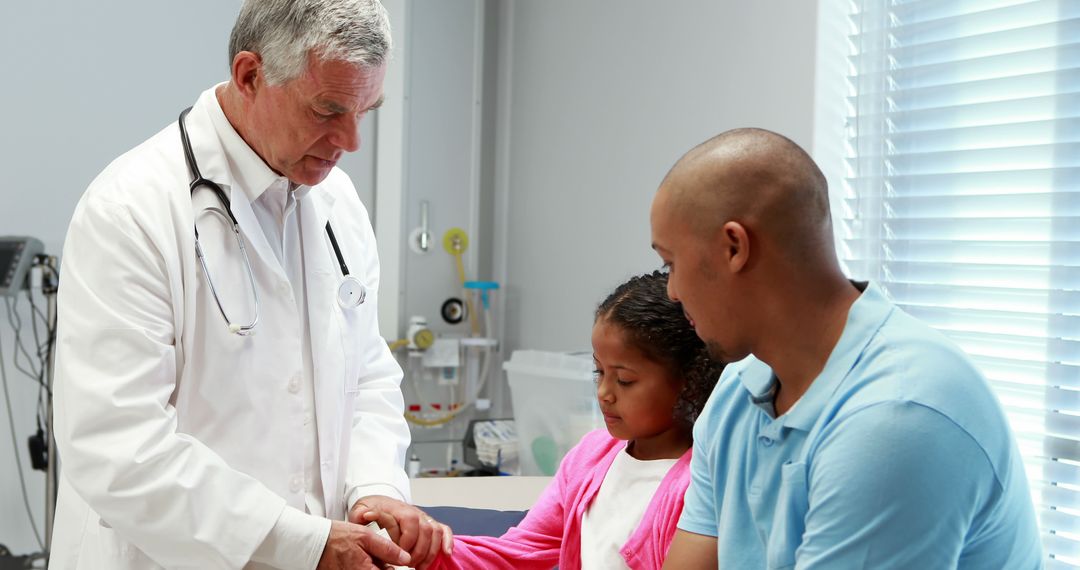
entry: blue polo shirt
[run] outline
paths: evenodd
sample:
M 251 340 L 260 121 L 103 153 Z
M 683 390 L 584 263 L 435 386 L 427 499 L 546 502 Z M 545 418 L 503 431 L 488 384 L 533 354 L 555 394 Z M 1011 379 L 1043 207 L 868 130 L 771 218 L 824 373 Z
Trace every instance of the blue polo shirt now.
M 1042 568 L 1043 555 L 1023 463 L 1003 412 L 985 380 L 961 351 L 945 337 L 893 306 L 876 286 L 870 285 L 852 306 L 841 337 L 819 376 L 791 410 L 776 418 L 771 404 L 777 381 L 770 368 L 752 356 L 727 367 L 695 426 L 691 482 L 678 528 L 694 533 L 717 537 L 719 569 L 955 568 L 985 570 Z

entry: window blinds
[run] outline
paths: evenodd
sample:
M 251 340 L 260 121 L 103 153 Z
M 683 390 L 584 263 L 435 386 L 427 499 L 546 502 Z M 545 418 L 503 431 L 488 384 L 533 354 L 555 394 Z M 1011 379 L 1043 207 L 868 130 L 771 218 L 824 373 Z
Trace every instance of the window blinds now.
M 1080 0 L 857 0 L 852 3 L 847 158 L 842 220 L 837 220 L 841 256 L 853 276 L 877 281 L 904 310 L 945 333 L 966 350 L 990 381 L 1007 412 L 1023 454 L 1042 531 L 1048 568 L 1080 568 Z

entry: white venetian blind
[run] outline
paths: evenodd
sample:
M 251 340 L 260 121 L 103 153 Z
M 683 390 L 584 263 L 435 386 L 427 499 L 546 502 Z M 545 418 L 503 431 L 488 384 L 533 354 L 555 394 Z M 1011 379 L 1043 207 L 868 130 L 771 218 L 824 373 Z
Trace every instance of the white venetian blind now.
M 968 352 L 989 379 L 1005 407 L 1022 450 L 1042 532 L 1048 568 L 1080 568 L 1080 0 L 858 0 L 852 3 L 847 166 L 840 252 L 853 276 L 876 280 L 904 310 L 946 333 Z

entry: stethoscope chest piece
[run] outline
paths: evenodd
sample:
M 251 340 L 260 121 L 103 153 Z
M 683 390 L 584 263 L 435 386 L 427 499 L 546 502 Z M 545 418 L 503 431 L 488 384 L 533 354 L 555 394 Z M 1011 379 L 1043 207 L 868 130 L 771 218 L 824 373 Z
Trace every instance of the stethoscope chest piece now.
M 352 276 L 346 276 L 343 280 L 338 289 L 338 302 L 341 307 L 345 309 L 349 309 L 358 307 L 363 304 L 366 300 L 367 293 L 366 288 L 358 279 Z

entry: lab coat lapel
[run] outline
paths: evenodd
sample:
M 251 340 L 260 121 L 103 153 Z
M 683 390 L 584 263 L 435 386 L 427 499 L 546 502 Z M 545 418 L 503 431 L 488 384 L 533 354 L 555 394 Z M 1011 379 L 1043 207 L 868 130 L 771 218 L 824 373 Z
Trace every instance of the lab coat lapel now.
M 281 280 L 287 281 L 287 277 L 280 262 L 274 253 L 255 215 L 254 211 L 246 193 L 233 186 L 227 189 L 230 195 L 230 208 L 237 221 L 244 239 L 254 249 L 264 265 L 271 268 L 277 277 Z
M 265 265 L 271 268 L 279 278 L 286 279 L 284 270 L 274 254 L 256 218 L 247 194 L 236 186 L 236 180 L 228 164 L 225 151 L 215 131 L 205 102 L 201 99 L 187 116 L 186 123 L 190 136 L 191 145 L 202 175 L 222 186 L 227 193 L 230 201 L 230 209 L 235 216 L 245 242 L 254 250 Z M 207 190 L 203 190 L 196 195 L 208 194 L 214 196 Z
M 341 410 L 344 388 L 345 364 L 341 310 L 337 302 L 337 291 L 342 279 L 334 254 L 325 230 L 335 200 L 329 191 L 315 187 L 310 192 L 300 208 L 310 333 L 312 349 L 315 395 L 316 421 L 319 437 L 319 454 L 321 461 L 321 475 L 327 515 L 332 517 L 340 510 L 343 497 L 337 471 L 326 467 L 336 465 L 341 458 L 337 457 L 344 418 Z

